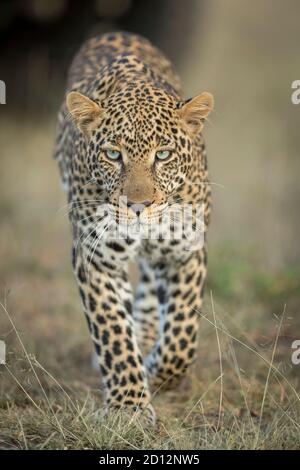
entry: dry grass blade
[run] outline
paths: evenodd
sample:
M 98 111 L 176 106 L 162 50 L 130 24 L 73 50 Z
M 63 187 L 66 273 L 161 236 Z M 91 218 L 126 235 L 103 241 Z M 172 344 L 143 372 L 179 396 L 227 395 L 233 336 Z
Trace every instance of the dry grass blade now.
M 62 428 L 55 413 L 54 412 L 45 390 L 39 378 L 33 365 L 30 357 L 27 351 L 16 327 L 12 319 L 7 310 L 5 305 L 3 305 L 0 301 L 0 305 L 4 311 L 10 323 L 11 324 L 20 344 L 23 351 L 32 371 L 41 389 L 47 404 L 53 415 L 61 432 L 64 437 L 64 433 Z
M 215 328 L 217 342 L 219 358 L 220 374 L 220 389 L 219 410 L 218 415 L 217 430 L 218 430 L 220 426 L 222 414 L 223 391 L 223 371 L 222 354 L 219 335 L 219 332 L 217 328 Z M 213 297 L 212 292 L 211 290 L 210 294 L 212 310 L 214 322 L 215 326 L 217 323 L 215 311 Z
M 266 380 L 261 406 L 260 412 L 258 429 L 254 447 L 256 449 L 259 441 L 261 429 L 263 413 L 264 411 L 265 402 L 270 379 L 271 373 L 273 366 L 274 359 L 279 337 L 284 319 L 286 306 L 284 306 L 283 312 L 281 316 L 279 326 L 278 326 L 275 340 L 272 352 L 271 360 L 270 362 Z

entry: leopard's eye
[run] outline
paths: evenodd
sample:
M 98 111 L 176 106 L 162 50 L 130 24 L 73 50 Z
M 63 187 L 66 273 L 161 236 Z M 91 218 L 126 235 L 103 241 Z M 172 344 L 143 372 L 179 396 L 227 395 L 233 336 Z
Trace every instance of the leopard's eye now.
M 167 150 L 163 150 L 161 151 L 157 151 L 156 154 L 156 159 L 162 161 L 167 160 L 171 155 L 171 151 Z
M 107 157 L 112 160 L 119 160 L 121 157 L 121 152 L 117 150 L 109 149 L 108 148 L 105 152 Z

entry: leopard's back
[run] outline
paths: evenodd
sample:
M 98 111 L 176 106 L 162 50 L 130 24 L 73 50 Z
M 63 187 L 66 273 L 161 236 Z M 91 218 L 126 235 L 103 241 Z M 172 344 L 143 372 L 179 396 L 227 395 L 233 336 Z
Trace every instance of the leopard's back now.
M 179 96 L 182 93 L 180 80 L 171 63 L 161 51 L 152 44 L 145 38 L 139 35 L 126 32 L 115 32 L 96 36 L 86 41 L 81 48 L 72 63 L 69 72 L 67 84 L 67 90 L 75 90 L 84 92 L 95 78 L 104 69 L 115 61 L 117 57 L 122 56 L 125 58 L 128 55 L 134 56 L 146 65 L 156 74 L 172 86 Z

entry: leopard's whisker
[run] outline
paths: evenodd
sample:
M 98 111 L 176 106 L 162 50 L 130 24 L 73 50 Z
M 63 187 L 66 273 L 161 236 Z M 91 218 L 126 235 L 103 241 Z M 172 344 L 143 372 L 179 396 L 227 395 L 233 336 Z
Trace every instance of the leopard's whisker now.
M 66 208 L 77 207 L 85 206 L 91 203 L 94 203 L 98 205 L 102 205 L 103 203 L 107 203 L 107 198 L 100 199 L 96 198 L 98 199 L 79 199 L 72 201 L 70 201 L 66 204 L 60 207 L 57 211 L 58 213 L 64 209 Z
M 201 218 L 197 218 L 194 214 L 193 218 L 194 216 L 196 221 L 191 223 L 191 228 L 192 228 L 194 232 L 198 229 L 199 229 L 199 225 L 201 228 L 203 225 L 203 221 Z M 178 223 L 182 225 L 184 223 L 184 219 L 183 218 L 179 218 L 175 216 L 172 214 L 170 214 L 172 222 Z
M 76 199 L 78 200 L 71 201 L 64 205 L 60 207 L 57 211 L 58 212 L 59 212 L 65 208 L 70 206 L 73 205 L 77 205 L 84 204 L 87 202 L 96 202 L 101 203 L 105 201 L 102 199 Z
M 92 202 L 88 202 L 84 204 L 84 207 L 89 207 L 91 210 L 93 207 L 97 209 L 100 207 L 99 204 Z M 82 205 L 80 204 L 77 205 L 68 209 L 65 213 L 66 214 L 62 214 L 65 216 L 71 213 L 71 212 L 77 210 L 75 209 L 80 209 Z
M 84 230 L 83 231 L 79 238 L 78 239 L 75 247 L 76 251 L 80 242 L 83 246 L 85 242 L 89 237 L 89 236 L 93 236 L 92 235 L 95 230 L 97 230 L 98 225 L 96 225 L 92 230 L 90 229 L 93 227 L 88 227 Z M 88 231 L 91 230 L 83 241 L 83 243 L 81 239 L 85 235 L 87 231 Z M 101 224 L 104 220 L 104 218 L 100 220 L 100 222 Z
M 188 184 L 197 185 L 206 185 L 211 186 L 211 185 L 220 187 L 225 188 L 226 188 L 226 185 L 221 184 L 223 183 L 211 182 L 191 182 Z
M 96 178 L 91 178 L 90 180 L 80 187 L 83 188 L 89 185 L 90 184 L 91 184 L 97 181 Z
M 89 258 L 89 262 L 87 268 L 87 274 L 89 281 L 90 279 L 90 268 L 92 260 L 96 250 L 98 244 L 100 239 L 98 235 L 96 237 L 96 238 L 91 248 L 92 252 L 92 254 L 88 253 L 86 257 L 86 261 L 87 263 Z M 96 229 L 96 234 L 97 234 L 97 230 Z
M 83 231 L 79 238 L 77 239 L 75 247 L 74 247 L 76 251 L 77 251 L 79 244 L 84 245 L 85 241 L 91 236 L 96 229 L 95 226 L 90 232 L 91 227 L 87 227 L 87 229 Z M 81 239 L 85 236 L 85 235 L 87 231 L 89 231 L 88 235 L 86 237 L 83 241 L 83 243 Z
M 98 222 L 94 227 L 93 229 L 81 243 L 81 245 L 84 245 L 86 241 L 91 235 L 95 232 L 96 235 L 94 240 L 92 242 L 92 247 L 88 246 L 86 247 L 87 249 L 88 250 L 92 249 L 94 245 L 98 238 L 98 236 L 97 232 L 99 229 L 99 227 L 103 221 L 102 219 L 99 224 Z M 86 258 L 85 256 L 85 261 L 87 261 L 89 254 L 89 252 L 88 252 Z
M 90 277 L 90 267 L 98 245 L 102 238 L 105 232 L 109 229 L 111 225 L 111 220 L 110 222 L 108 219 L 107 224 L 102 231 L 101 234 L 96 237 L 96 240 L 92 248 L 93 251 L 89 261 L 88 269 L 87 269 L 89 277 Z
M 94 217 L 96 218 L 96 222 L 100 220 L 100 221 L 103 220 L 103 215 L 99 214 L 92 214 L 88 216 L 81 219 L 79 219 L 78 218 L 77 223 L 81 223 L 83 221 L 92 218 L 90 217 Z M 93 222 L 95 221 L 90 221 Z

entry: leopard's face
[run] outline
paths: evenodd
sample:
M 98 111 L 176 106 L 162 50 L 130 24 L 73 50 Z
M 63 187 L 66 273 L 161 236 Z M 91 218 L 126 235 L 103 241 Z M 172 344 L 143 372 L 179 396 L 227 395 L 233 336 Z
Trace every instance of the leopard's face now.
M 133 222 L 140 217 L 146 223 L 160 217 L 163 211 L 174 199 L 189 175 L 193 162 L 193 139 L 200 130 L 205 118 L 212 106 L 208 99 L 211 95 L 205 94 L 196 110 L 193 101 L 185 103 L 179 102 L 164 90 L 153 87 L 132 85 L 114 94 L 99 104 L 92 101 L 78 93 L 71 93 L 77 101 L 73 109 L 91 107 L 88 113 L 76 118 L 79 126 L 86 136 L 86 153 L 84 160 L 89 170 L 90 177 L 105 189 L 109 203 L 117 213 L 118 219 Z M 72 102 L 68 105 L 72 114 Z M 198 109 L 202 106 L 201 114 Z

